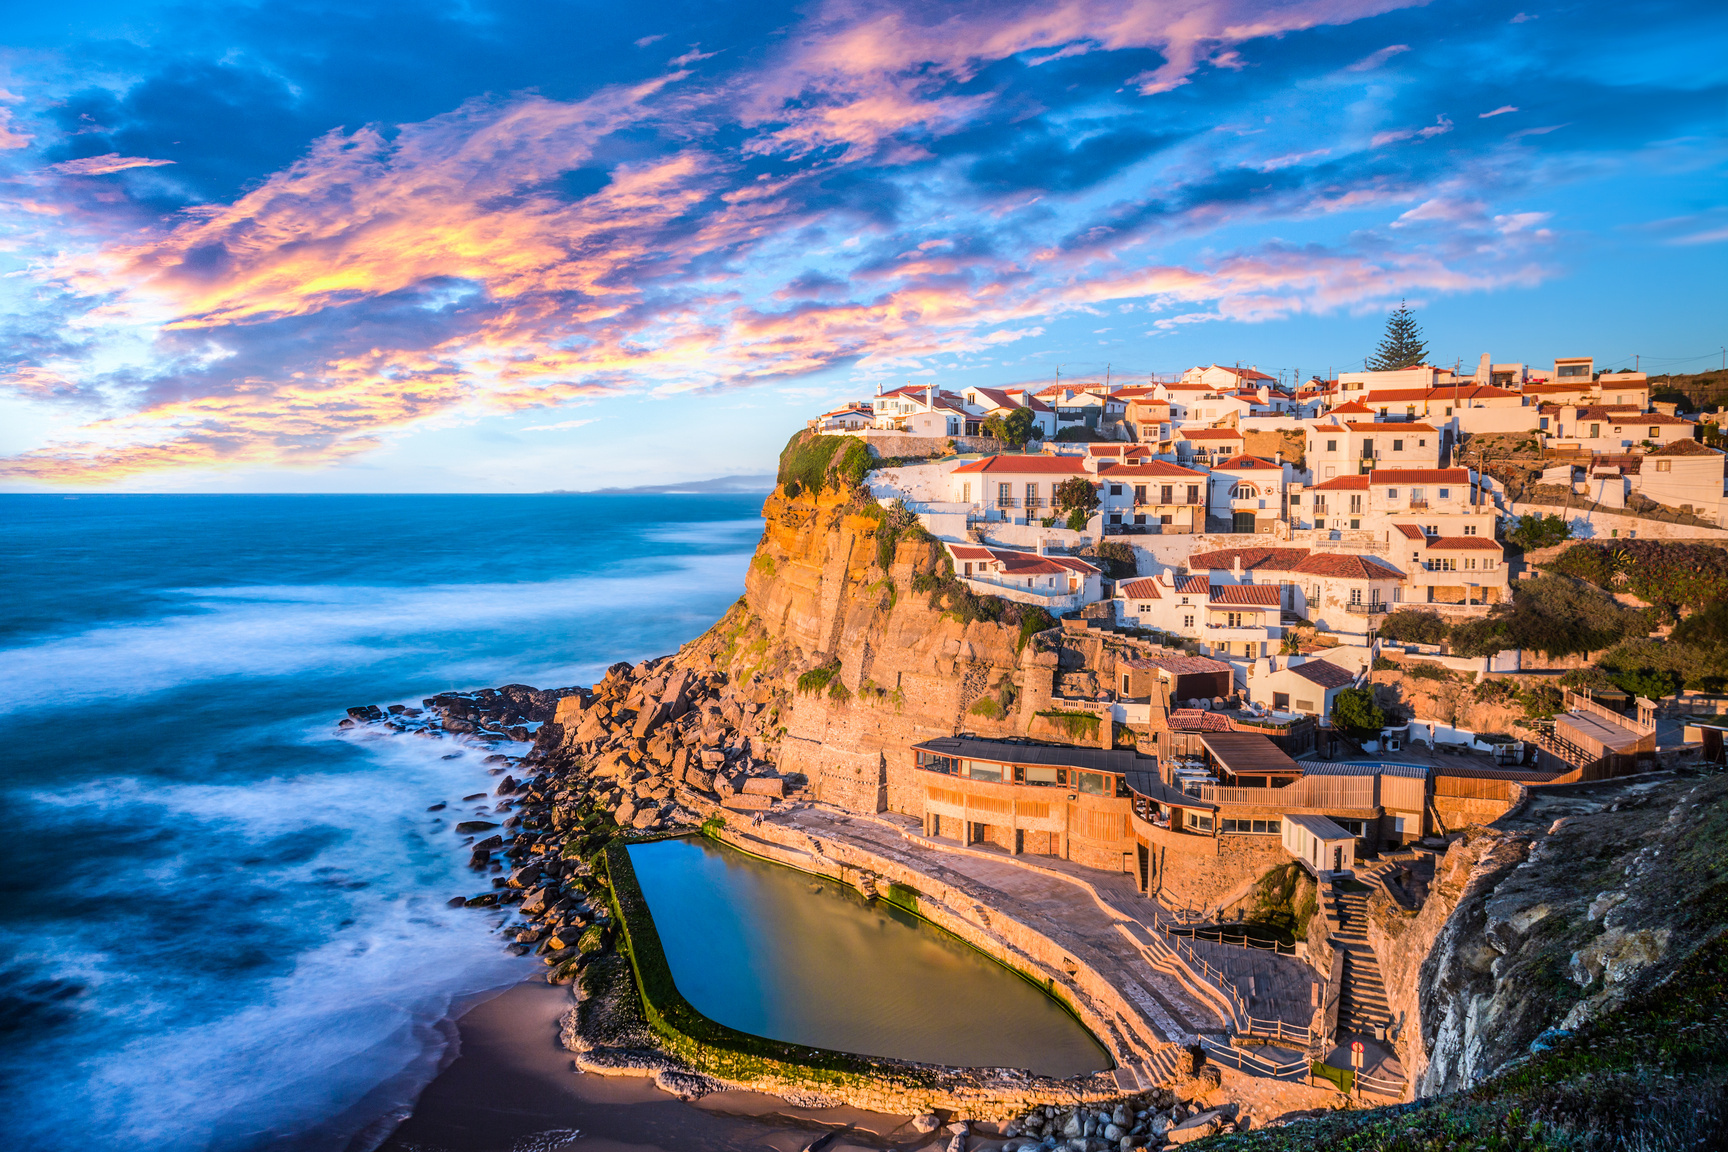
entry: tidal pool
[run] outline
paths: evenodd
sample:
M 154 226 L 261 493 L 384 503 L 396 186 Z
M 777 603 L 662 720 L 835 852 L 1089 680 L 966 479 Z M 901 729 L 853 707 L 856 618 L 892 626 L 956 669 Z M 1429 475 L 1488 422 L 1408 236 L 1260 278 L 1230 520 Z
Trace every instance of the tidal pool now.
M 707 840 L 696 837 L 633 845 L 628 850 L 679 991 L 699 1012 L 734 1029 L 769 1038 L 861 1054 L 966 1067 L 1016 1067 L 1059 1078 L 1109 1068 L 1110 1057 L 1074 1017 L 1046 993 L 962 941 L 892 904 L 866 901 L 851 888 L 764 861 Z

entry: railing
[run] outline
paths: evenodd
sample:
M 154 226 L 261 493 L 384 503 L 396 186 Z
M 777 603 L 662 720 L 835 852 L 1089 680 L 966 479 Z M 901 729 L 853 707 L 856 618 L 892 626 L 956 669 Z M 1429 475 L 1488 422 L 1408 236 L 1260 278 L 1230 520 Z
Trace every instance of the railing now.
M 1274 1079 L 1294 1079 L 1309 1073 L 1309 1062 L 1306 1058 L 1286 1063 L 1277 1063 L 1201 1034 L 1199 1041 L 1209 1056 L 1231 1064 L 1239 1070 L 1254 1073 Z
M 999 496 L 995 501 L 995 506 L 999 508 L 1011 508 L 1018 507 L 1019 503 L 1016 498 Z
M 1232 1017 L 1240 1030 L 1243 1020 L 1250 1019 L 1247 1003 L 1228 976 L 1213 967 L 1197 953 L 1191 944 L 1185 944 L 1181 938 L 1171 934 L 1170 939 L 1172 949 L 1180 958 L 1186 948 L 1186 958 L 1191 967 L 1197 967 L 1200 974 L 1227 997 L 1232 1007 Z
M 1350 614 L 1365 615 L 1383 614 L 1390 611 L 1392 605 L 1384 603 L 1375 602 L 1368 604 L 1351 603 L 1346 605 L 1346 612 Z
M 1424 499 L 1412 499 L 1408 501 L 1408 508 L 1412 510 L 1425 510 L 1429 508 L 1429 502 Z
M 1024 505 L 1028 510 L 1042 508 L 1048 506 L 1049 502 L 1040 497 L 1027 497 L 1024 502 Z
M 1272 951 L 1276 954 L 1285 954 L 1286 947 L 1288 954 L 1295 955 L 1295 945 L 1284 946 L 1280 941 L 1274 940 L 1269 942 L 1256 940 L 1244 932 L 1240 938 L 1231 938 L 1220 929 L 1216 930 L 1216 936 L 1206 936 L 1196 927 L 1180 933 L 1171 933 L 1185 935 L 1195 939 L 1206 940 L 1217 943 Z
M 1200 785 L 1198 799 L 1218 805 L 1247 805 L 1275 807 L 1285 810 L 1315 808 L 1346 808 L 1367 809 L 1377 806 L 1375 777 L 1310 776 L 1301 778 L 1282 788 L 1246 788 L 1215 785 Z

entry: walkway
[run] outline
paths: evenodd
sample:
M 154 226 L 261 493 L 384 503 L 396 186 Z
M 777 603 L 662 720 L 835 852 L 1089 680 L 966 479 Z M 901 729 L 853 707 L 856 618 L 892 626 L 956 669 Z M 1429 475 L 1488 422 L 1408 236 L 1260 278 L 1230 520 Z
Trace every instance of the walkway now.
M 1228 996 L 1175 957 L 1161 925 L 1172 920 L 1157 902 L 1139 893 L 1131 874 L 1103 872 L 1049 856 L 1015 856 L 995 846 L 969 846 L 925 836 L 917 819 L 889 814 L 867 817 L 850 815 L 825 806 L 802 806 L 766 818 L 776 825 L 799 830 L 814 839 L 845 842 L 962 891 L 1060 945 L 1111 983 L 1163 1040 L 1189 1044 L 1197 1033 L 1220 1035 L 1231 1027 L 1231 1004 Z M 1231 979 L 1253 1015 L 1305 1027 L 1309 1021 L 1313 973 L 1296 958 L 1205 941 L 1181 942 Z
M 1340 929 L 1333 937 L 1333 944 L 1344 954 L 1343 985 L 1339 1003 L 1338 1031 L 1373 1035 L 1376 1028 L 1388 1025 L 1391 1021 L 1389 1002 L 1377 958 L 1367 938 L 1367 909 L 1369 890 L 1358 882 L 1338 890 Z

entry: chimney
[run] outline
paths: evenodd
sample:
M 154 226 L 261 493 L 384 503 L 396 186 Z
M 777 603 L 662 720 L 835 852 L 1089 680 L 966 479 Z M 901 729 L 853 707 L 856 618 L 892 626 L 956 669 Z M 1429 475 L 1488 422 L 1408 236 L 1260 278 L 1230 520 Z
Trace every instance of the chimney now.
M 1483 353 L 1480 357 L 1474 376 L 1474 383 L 1482 385 L 1489 385 L 1492 379 L 1491 362 L 1491 357 L 1489 353 Z
M 925 390 L 924 401 L 927 406 L 933 406 L 934 392 L 933 385 L 927 384 Z
M 1283 463 L 1281 450 L 1276 452 L 1275 453 L 1275 462 L 1281 466 Z
M 876 386 L 876 395 L 881 396 L 883 392 L 883 387 L 880 381 Z
M 1040 537 L 1037 542 L 1037 554 L 1042 557 L 1048 555 L 1049 545 L 1049 539 Z
M 1240 551 L 1233 556 L 1232 567 L 1233 574 L 1239 579 L 1242 573 L 1242 569 Z

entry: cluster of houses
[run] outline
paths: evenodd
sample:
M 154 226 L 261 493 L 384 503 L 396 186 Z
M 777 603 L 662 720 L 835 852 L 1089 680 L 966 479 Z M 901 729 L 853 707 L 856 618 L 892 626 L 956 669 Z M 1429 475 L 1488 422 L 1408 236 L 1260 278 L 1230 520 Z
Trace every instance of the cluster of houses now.
M 1041 606 L 1058 615 L 1107 616 L 1119 628 L 1152 633 L 1232 668 L 1234 684 L 1267 705 L 1327 715 L 1329 696 L 1302 688 L 1304 658 L 1293 654 L 1293 629 L 1306 625 L 1344 645 L 1369 650 L 1385 614 L 1410 605 L 1451 617 L 1481 615 L 1511 594 L 1502 536 L 1510 511 L 1499 483 L 1453 461 L 1463 437 L 1514 432 L 1548 448 L 1549 481 L 1572 486 L 1608 508 L 1625 506 L 1633 493 L 1728 526 L 1728 458 L 1697 440 L 1698 425 L 1652 399 L 1649 380 L 1638 372 L 1597 372 L 1590 358 L 1558 358 L 1547 372 L 1484 357 L 1470 376 L 1431 365 L 1288 384 L 1252 367 L 1197 366 L 1171 379 L 1124 386 L 1077 382 L 1037 389 L 903 386 L 829 412 L 810 423 L 817 433 L 894 438 L 902 456 L 907 437 L 940 441 L 929 463 L 876 472 L 878 497 L 903 500 L 949 548 L 956 577 L 978 592 Z M 979 438 L 990 418 L 1028 411 L 1033 436 L 1016 452 Z M 1132 548 L 1137 572 L 1109 579 L 1092 546 L 1116 537 Z

